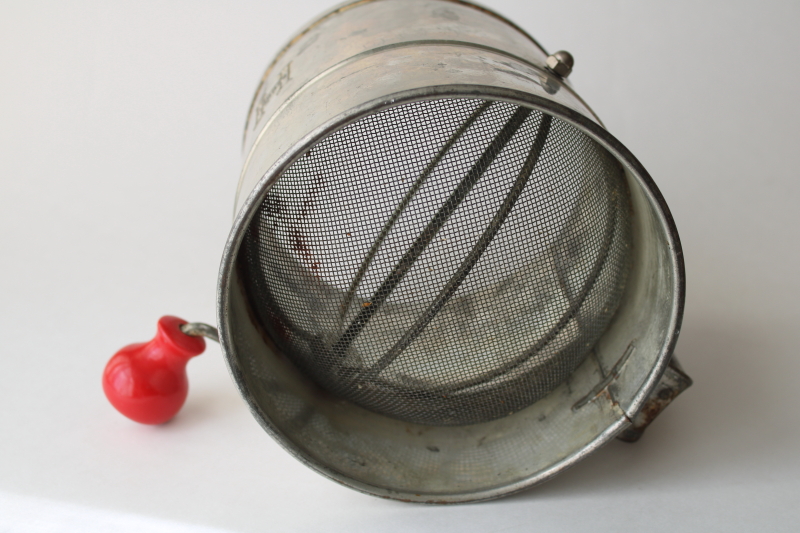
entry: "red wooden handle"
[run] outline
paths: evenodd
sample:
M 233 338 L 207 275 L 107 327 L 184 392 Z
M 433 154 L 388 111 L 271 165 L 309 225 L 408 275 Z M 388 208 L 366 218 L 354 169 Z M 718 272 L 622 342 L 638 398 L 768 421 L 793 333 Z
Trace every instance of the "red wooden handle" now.
M 147 343 L 132 344 L 121 349 L 110 359 L 104 370 L 102 379 L 103 389 L 109 401 L 122 414 L 135 421 L 146 424 L 161 424 L 173 418 L 181 408 L 188 394 L 188 382 L 185 368 L 189 359 L 205 351 L 205 341 L 202 337 L 186 335 L 179 327 L 187 322 L 177 317 L 165 316 L 159 319 L 156 336 Z

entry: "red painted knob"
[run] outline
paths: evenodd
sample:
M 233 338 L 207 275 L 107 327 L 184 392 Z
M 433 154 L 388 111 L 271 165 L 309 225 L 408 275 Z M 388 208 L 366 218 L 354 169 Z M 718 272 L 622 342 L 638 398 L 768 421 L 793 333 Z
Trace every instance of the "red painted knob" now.
M 132 420 L 146 424 L 158 424 L 166 422 L 176 415 L 185 401 L 188 391 L 188 383 L 185 368 L 189 359 L 203 352 L 206 346 L 203 337 L 186 335 L 179 327 L 187 322 L 177 317 L 165 316 L 158 321 L 158 329 L 154 339 L 146 343 L 132 344 L 121 349 L 110 359 L 103 372 L 102 385 L 107 398 L 118 411 Z

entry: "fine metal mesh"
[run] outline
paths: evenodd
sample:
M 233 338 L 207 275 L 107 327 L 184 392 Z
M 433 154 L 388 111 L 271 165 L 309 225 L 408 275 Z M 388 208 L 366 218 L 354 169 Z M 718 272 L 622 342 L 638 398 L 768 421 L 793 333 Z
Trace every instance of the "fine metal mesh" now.
M 541 112 L 507 103 L 472 99 L 438 99 L 399 105 L 360 119 L 326 137 L 296 161 L 272 185 L 246 233 L 239 257 L 242 279 L 254 313 L 277 347 L 303 372 L 326 391 L 376 412 L 411 422 L 433 425 L 471 424 L 495 419 L 529 406 L 563 382 L 586 357 L 611 320 L 623 291 L 629 266 L 630 234 L 628 195 L 621 166 L 603 147 L 569 124 Z

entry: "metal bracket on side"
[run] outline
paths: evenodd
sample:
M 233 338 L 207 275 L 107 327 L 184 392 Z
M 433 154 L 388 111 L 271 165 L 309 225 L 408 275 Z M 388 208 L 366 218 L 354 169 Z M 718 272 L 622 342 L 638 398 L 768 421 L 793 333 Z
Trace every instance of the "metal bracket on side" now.
M 674 354 L 663 376 L 640 410 L 631 420 L 632 424 L 616 438 L 625 442 L 633 443 L 640 439 L 644 431 L 653 421 L 673 400 L 693 383 L 692 379 L 684 372 Z
M 691 379 L 683 370 L 675 356 L 673 355 L 662 377 L 637 414 L 630 418 L 631 425 L 621 432 L 617 438 L 622 441 L 632 443 L 639 440 L 648 426 L 673 400 L 693 383 Z M 573 405 L 573 411 L 580 409 L 603 394 L 613 403 L 617 402 L 612 390 L 613 382 L 618 379 L 622 368 L 636 349 L 635 339 L 609 372 L 589 393 Z

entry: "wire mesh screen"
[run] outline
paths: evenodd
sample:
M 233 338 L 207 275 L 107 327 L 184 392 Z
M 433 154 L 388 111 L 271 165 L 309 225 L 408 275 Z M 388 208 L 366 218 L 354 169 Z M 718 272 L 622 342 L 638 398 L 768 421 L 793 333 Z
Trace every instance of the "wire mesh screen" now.
M 616 311 L 627 278 L 630 250 L 630 216 L 627 191 L 621 166 L 605 149 L 571 125 L 539 111 L 503 102 L 471 99 L 438 99 L 398 105 L 358 120 L 323 139 L 288 168 L 271 187 L 245 235 L 239 258 L 242 278 L 255 316 L 281 351 L 321 388 L 367 409 L 399 419 L 429 425 L 463 425 L 500 418 L 532 404 L 562 383 L 587 356 Z

